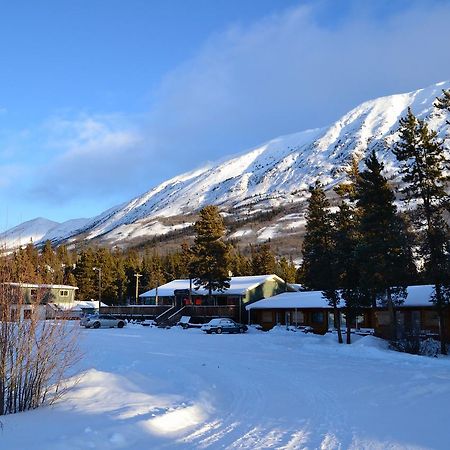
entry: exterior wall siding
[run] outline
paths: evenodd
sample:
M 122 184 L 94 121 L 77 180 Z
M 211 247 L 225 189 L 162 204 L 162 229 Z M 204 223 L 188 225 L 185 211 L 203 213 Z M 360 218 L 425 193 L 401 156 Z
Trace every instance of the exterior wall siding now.
M 252 289 L 248 290 L 243 300 L 244 303 L 251 303 L 262 299 L 271 297 L 286 291 L 286 283 L 275 280 L 267 280 L 267 281 Z

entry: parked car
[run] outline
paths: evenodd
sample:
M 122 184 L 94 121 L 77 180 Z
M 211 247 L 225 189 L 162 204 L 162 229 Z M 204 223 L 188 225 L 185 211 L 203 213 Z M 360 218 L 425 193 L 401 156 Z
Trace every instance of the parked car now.
M 231 333 L 243 333 L 247 331 L 247 326 L 242 324 L 237 323 L 231 319 L 225 318 L 216 318 L 205 324 L 201 328 L 201 330 L 208 334 L 214 333 L 221 334 L 222 332 Z
M 101 328 L 99 327 L 108 328 L 112 328 L 116 327 L 119 328 L 123 328 L 126 324 L 125 320 L 115 318 L 114 316 L 101 314 L 90 315 L 85 317 L 80 320 L 80 325 L 89 328 Z

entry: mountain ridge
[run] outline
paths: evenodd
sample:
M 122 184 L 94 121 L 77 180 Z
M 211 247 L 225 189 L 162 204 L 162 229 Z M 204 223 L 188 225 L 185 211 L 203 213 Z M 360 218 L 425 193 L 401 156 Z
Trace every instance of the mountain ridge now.
M 207 204 L 217 204 L 224 214 L 229 216 L 250 215 L 286 204 L 304 202 L 308 187 L 319 178 L 327 191 L 344 178 L 346 169 L 354 156 L 361 160 L 370 150 L 375 149 L 384 163 L 388 175 L 393 176 L 397 165 L 390 149 L 398 137 L 397 131 L 399 119 L 405 114 L 409 106 L 419 118 L 425 119 L 442 139 L 448 131 L 445 121 L 448 115 L 445 111 L 435 109 L 433 103 L 443 90 L 450 88 L 450 82 L 446 81 L 407 93 L 386 96 L 364 102 L 345 114 L 329 126 L 299 132 L 279 137 L 215 164 L 208 164 L 201 168 L 178 175 L 152 188 L 143 194 L 112 208 L 90 219 L 74 220 L 72 226 L 55 227 L 53 233 L 42 236 L 41 241 L 48 239 L 55 243 L 82 240 L 98 240 L 111 244 L 117 244 L 147 237 L 162 235 L 185 228 L 192 224 L 192 214 Z M 301 217 L 294 217 L 296 223 L 302 222 Z M 449 151 L 448 140 L 446 146 Z

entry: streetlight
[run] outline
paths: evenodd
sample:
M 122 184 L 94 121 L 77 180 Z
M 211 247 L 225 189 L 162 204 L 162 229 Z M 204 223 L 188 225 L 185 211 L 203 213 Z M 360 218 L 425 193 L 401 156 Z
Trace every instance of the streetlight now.
M 100 314 L 101 302 L 101 283 L 102 271 L 101 267 L 93 267 L 93 270 L 98 272 L 99 276 L 98 281 L 98 290 L 99 312 Z
M 135 300 L 135 304 L 138 305 L 138 293 L 139 277 L 143 276 L 141 274 L 135 273 L 134 275 L 136 278 L 136 285 Z

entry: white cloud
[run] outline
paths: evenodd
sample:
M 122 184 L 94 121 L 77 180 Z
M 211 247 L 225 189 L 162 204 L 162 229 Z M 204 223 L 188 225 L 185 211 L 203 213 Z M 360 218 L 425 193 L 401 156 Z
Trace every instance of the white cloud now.
M 130 189 L 130 183 L 134 184 L 133 177 L 137 175 L 143 157 L 142 136 L 136 123 L 131 124 L 130 120 L 118 115 L 91 115 L 83 114 L 76 117 L 55 117 L 49 120 L 43 127 L 46 136 L 43 145 L 51 156 L 50 162 L 47 161 L 38 168 L 39 174 L 39 181 L 33 185 L 32 191 L 35 196 L 45 195 L 55 201 L 67 201 L 74 197 L 87 197 L 106 196 L 106 198 L 115 198 L 117 191 Z

